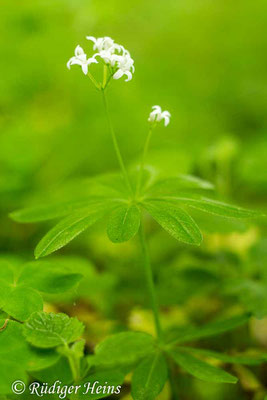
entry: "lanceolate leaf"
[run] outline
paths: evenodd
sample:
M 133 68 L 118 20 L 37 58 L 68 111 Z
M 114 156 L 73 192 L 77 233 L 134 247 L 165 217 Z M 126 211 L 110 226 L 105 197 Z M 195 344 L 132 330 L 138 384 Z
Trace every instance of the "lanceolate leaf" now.
M 159 224 L 170 234 L 176 239 L 189 244 L 199 245 L 202 240 L 202 235 L 197 225 L 193 219 L 182 209 L 169 202 L 159 201 L 152 201 L 147 201 L 143 204 L 146 209 Z
M 82 323 L 75 318 L 69 318 L 66 314 L 60 313 L 57 314 L 53 313 L 37 312 L 32 314 L 28 321 L 24 325 L 23 332 L 28 342 L 37 347 L 44 348 L 51 348 L 73 342 L 79 338 L 83 332 L 84 327 Z
M 96 346 L 95 351 L 94 363 L 97 365 L 104 365 L 108 366 L 117 365 L 125 365 L 133 363 L 150 353 L 154 350 L 154 342 L 153 337 L 145 333 L 137 332 L 123 332 L 121 333 L 112 335 Z
M 193 328 L 189 328 L 177 335 L 177 338 L 172 341 L 171 344 L 175 345 L 175 344 L 187 342 L 204 338 L 220 334 L 234 329 L 239 326 L 241 326 L 248 322 L 249 318 L 249 314 L 245 314 L 227 319 L 213 322 L 206 324 L 206 325 Z
M 165 196 L 160 199 L 162 200 L 164 199 L 169 202 L 172 201 L 177 204 L 183 204 L 196 209 L 209 213 L 225 217 L 232 218 L 251 218 L 256 217 L 264 215 L 259 212 L 245 209 L 240 207 L 227 204 L 216 200 L 210 199 L 203 197 L 196 198 L 186 197 L 177 197 Z
M 241 364 L 248 365 L 257 365 L 263 363 L 264 361 L 261 357 L 261 355 L 257 356 L 241 355 L 236 355 L 234 356 L 209 350 L 190 347 L 183 347 L 182 350 L 189 353 L 198 354 L 207 358 L 219 360 L 225 363 Z
M 229 383 L 236 383 L 238 379 L 230 374 L 203 361 L 198 359 L 187 353 L 181 351 L 175 350 L 171 350 L 170 354 L 176 363 L 183 369 L 195 377 L 208 382 Z
M 207 190 L 211 190 L 215 188 L 211 183 L 196 177 L 189 175 L 181 175 L 178 177 L 173 177 L 158 181 L 152 186 L 148 190 L 149 195 L 155 196 L 179 196 L 180 193 L 186 190 L 197 189 Z
M 168 370 L 166 361 L 164 356 L 161 353 L 157 352 L 143 360 L 138 366 L 135 370 L 133 375 L 132 382 L 132 389 L 131 393 L 134 400 L 151 400 L 155 399 L 162 390 L 165 384 L 168 377 Z
M 130 240 L 137 232 L 139 228 L 140 222 L 140 211 L 138 207 L 132 203 L 128 205 L 122 205 L 111 214 L 108 224 L 107 229 L 107 233 L 109 237 L 112 242 L 117 243 L 124 242 Z
M 45 235 L 44 238 L 40 241 L 35 250 L 35 257 L 37 258 L 45 256 L 63 247 L 78 235 L 90 226 L 100 219 L 112 209 L 114 205 L 107 204 L 106 206 L 98 207 L 93 207 L 75 213 L 67 217 L 60 222 Z
M 42 221 L 62 217 L 70 214 L 80 209 L 89 207 L 92 205 L 99 204 L 103 203 L 103 199 L 86 199 L 88 200 L 73 201 L 61 203 L 42 205 L 34 207 L 22 209 L 11 213 L 10 216 L 12 219 L 18 222 L 26 223 Z

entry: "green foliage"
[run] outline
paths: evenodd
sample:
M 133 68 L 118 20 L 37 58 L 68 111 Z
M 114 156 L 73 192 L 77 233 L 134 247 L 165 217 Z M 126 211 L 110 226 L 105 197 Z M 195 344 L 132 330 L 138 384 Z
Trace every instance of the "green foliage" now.
M 154 348 L 154 342 L 153 337 L 145 333 L 137 332 L 123 332 L 121 333 L 115 334 L 109 337 L 102 342 L 97 345 L 95 349 L 95 356 L 92 362 L 96 365 L 111 366 L 115 366 L 133 364 L 141 358 L 152 352 Z M 90 364 L 92 361 L 90 359 Z
M 222 320 L 214 321 L 199 327 L 193 328 L 195 327 L 186 327 L 183 331 L 175 333 L 175 339 L 171 341 L 172 345 L 174 342 L 175 344 L 187 342 L 198 339 L 200 339 L 216 335 L 218 335 L 236 328 L 243 325 L 248 322 L 249 318 L 248 314 L 237 316 L 231 318 Z
M 130 204 L 122 206 L 117 209 L 112 213 L 108 222 L 107 231 L 108 236 L 111 241 L 115 243 L 119 243 L 124 242 L 129 240 L 136 235 L 139 228 L 140 222 L 140 209 L 135 205 Z
M 59 355 L 52 350 L 46 351 L 32 348 L 26 341 L 22 332 L 22 325 L 14 321 L 8 321 L 5 326 L 0 332 L 0 354 L 1 358 L 0 369 L 0 393 L 11 393 L 11 384 L 16 380 L 21 380 L 24 382 L 28 382 L 26 371 L 39 370 L 49 367 L 57 362 Z M 4 326 L 5 320 L 0 321 L 1 326 Z
M 110 204 L 100 206 L 98 205 L 89 209 L 85 209 L 81 211 L 78 211 L 62 220 L 62 221 L 55 226 L 52 230 L 47 233 L 37 246 L 35 250 L 35 257 L 37 258 L 45 256 L 59 249 L 64 246 L 90 226 L 94 224 L 98 220 L 102 218 L 111 208 Z
M 181 351 L 175 350 L 171 350 L 170 354 L 176 363 L 182 368 L 190 374 L 197 378 L 208 382 L 229 383 L 237 383 L 237 378 L 224 371 L 198 359 L 187 353 Z
M 166 386 L 162 398 L 210 400 L 242 400 L 248 396 L 256 400 L 267 398 L 265 385 L 267 292 L 266 255 L 266 219 L 259 219 L 260 213 L 236 206 L 229 203 L 266 210 L 267 179 L 266 172 L 266 51 L 266 1 L 223 2 L 167 1 L 126 2 L 114 0 L 103 3 L 86 1 L 22 2 L 3 2 L 1 9 L 1 43 L 4 56 L 1 65 L 0 102 L 1 106 L 0 165 L 0 241 L 2 252 L 0 256 L 0 400 L 17 398 L 11 392 L 12 381 L 20 379 L 27 383 L 35 380 L 52 384 L 58 379 L 65 385 L 97 380 L 102 384 L 122 385 L 127 372 L 133 372 L 131 393 L 134 399 L 154 399 L 159 395 L 168 376 L 166 362 L 173 366 L 174 382 Z M 122 174 L 112 173 L 117 167 L 98 97 L 78 71 L 68 72 L 64 66 L 76 43 L 87 34 L 110 35 L 130 49 L 136 64 L 135 82 L 112 81 L 110 112 L 122 151 L 122 156 L 134 169 L 127 168 L 133 192 L 126 184 Z M 142 262 L 135 241 L 113 246 L 133 239 L 139 228 L 140 219 L 144 222 L 152 260 L 153 278 L 163 331 L 161 339 L 136 331 L 153 332 Z M 172 120 L 167 129 L 156 129 L 145 161 L 141 185 L 138 192 L 140 161 L 136 156 L 144 141 L 144 125 L 151 102 L 155 100 L 171 111 Z M 31 261 L 33 247 L 42 236 L 42 230 L 51 229 L 36 248 L 36 258 L 50 256 L 48 261 L 24 262 L 16 258 L 16 252 Z M 81 319 L 86 325 L 86 338 L 80 340 L 81 323 L 62 316 L 61 311 Z M 27 331 L 35 343 L 54 343 L 52 347 L 39 348 L 27 341 L 23 333 Z M 237 379 L 225 371 L 232 367 L 227 364 L 235 364 L 238 385 L 217 385 L 222 382 L 234 383 Z M 42 312 L 44 302 L 46 310 L 55 311 L 56 326 Z M 128 376 L 119 398 L 130 397 Z M 100 224 L 87 235 L 71 241 L 95 223 Z M 91 399 L 107 397 L 107 393 L 89 394 Z M 241 40 L 244 30 L 251 27 L 248 40 Z M 52 258 L 51 254 L 60 249 L 64 257 Z M 13 220 L 31 225 L 17 225 L 7 218 L 9 212 Z M 81 44 L 87 50 L 89 44 L 85 39 Z M 164 230 L 179 241 L 170 240 Z M 102 222 L 107 223 L 107 239 Z M 88 33 L 88 20 L 94 31 Z M 147 31 L 153 34 L 144 35 L 144 20 Z M 52 230 L 53 219 L 60 219 Z M 257 20 L 257 29 L 250 23 Z M 27 392 L 21 398 L 32 397 Z M 168 393 L 177 390 L 179 395 Z
M 168 370 L 166 361 L 164 357 L 161 353 L 155 352 L 154 354 L 149 356 L 142 361 L 137 367 L 134 372 L 132 380 L 132 389 L 131 393 L 134 400 L 151 400 L 155 399 L 162 390 L 168 378 Z
M 23 328 L 23 332 L 28 342 L 37 347 L 42 348 L 52 348 L 61 345 L 65 345 L 73 342 L 79 338 L 83 332 L 84 328 L 83 324 L 75 318 L 69 318 L 66 314 L 60 313 L 56 314 L 52 313 L 37 312 L 32 314 L 30 318 L 26 322 Z
M 175 238 L 185 243 L 190 244 L 199 245 L 202 240 L 202 235 L 198 227 L 192 218 L 183 209 L 179 208 L 174 205 L 170 203 L 159 201 L 146 201 L 144 204 L 147 210 L 158 223 L 170 234 Z

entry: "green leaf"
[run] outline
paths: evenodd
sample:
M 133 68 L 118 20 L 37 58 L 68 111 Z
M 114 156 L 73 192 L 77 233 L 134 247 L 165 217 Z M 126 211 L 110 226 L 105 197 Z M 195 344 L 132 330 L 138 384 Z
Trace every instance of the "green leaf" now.
M 24 325 L 23 332 L 28 342 L 37 347 L 44 348 L 52 348 L 63 344 L 64 345 L 75 341 L 82 335 L 84 328 L 83 324 L 75 318 L 71 318 L 62 313 L 54 314 L 56 313 L 35 312 L 31 316 Z
M 35 252 L 35 258 L 43 257 L 63 247 L 90 226 L 100 219 L 111 210 L 115 206 L 108 203 L 104 206 L 100 207 L 95 207 L 77 212 L 67 217 L 60 222 L 46 234 L 36 247 Z
M 33 312 L 42 310 L 43 306 L 43 302 L 42 298 L 39 293 L 35 290 L 23 284 L 18 282 L 17 277 L 14 270 L 11 265 L 7 263 L 1 262 L 0 267 L 0 284 L 1 288 L 0 295 L 0 305 L 1 309 L 14 318 L 20 321 L 25 321 Z
M 241 364 L 248 365 L 258 365 L 262 363 L 263 363 L 263 359 L 259 356 L 239 355 L 234 356 L 209 350 L 190 347 L 183 347 L 182 350 L 188 352 L 195 354 L 203 355 L 205 357 L 213 359 L 219 360 L 225 363 Z
M 177 204 L 177 202 L 205 212 L 221 216 L 228 218 L 250 218 L 257 217 L 265 215 L 256 211 L 246 209 L 236 206 L 227 204 L 216 200 L 210 199 L 203 197 L 196 198 L 186 197 L 173 197 L 173 201 Z M 171 196 L 169 197 L 164 197 L 167 201 L 171 201 Z
M 83 277 L 81 274 L 73 273 L 69 271 L 62 265 L 56 262 L 38 261 L 26 263 L 19 277 L 18 282 L 23 285 L 28 286 L 37 290 L 44 293 L 62 293 L 68 291 L 74 287 L 80 282 Z
M 23 326 L 19 323 L 14 321 L 8 320 L 6 326 L 0 332 L 0 358 L 3 362 L 7 361 L 14 364 L 12 371 L 18 374 L 15 380 L 20 379 L 19 375 L 25 376 L 25 371 L 30 371 L 33 369 L 40 370 L 56 363 L 59 358 L 58 354 L 52 350 L 42 350 L 34 348 L 27 343 L 22 331 Z M 2 373 L 0 365 L 0 388 L 1 386 L 1 380 L 5 375 Z M 5 321 L 1 319 L 0 326 L 3 326 Z M 8 367 L 6 363 L 6 371 Z M 9 382 L 8 378 L 5 382 Z
M 10 217 L 14 220 L 18 222 L 25 223 L 38 222 L 57 218 L 65 216 L 70 214 L 80 209 L 89 207 L 92 205 L 99 204 L 103 203 L 103 199 L 88 199 L 84 200 L 66 202 L 62 203 L 48 204 L 32 207 L 27 208 L 15 211 L 10 214 Z
M 183 209 L 179 208 L 171 203 L 166 202 L 162 201 L 151 201 L 153 200 L 142 203 L 146 209 L 159 224 L 171 235 L 176 239 L 185 243 L 190 244 L 199 245 L 202 240 L 202 235 L 196 223 Z
M 247 314 L 242 315 L 223 320 L 221 320 L 209 323 L 203 326 L 195 327 L 188 328 L 178 334 L 178 337 L 170 343 L 173 345 L 199 339 L 221 334 L 225 332 L 230 331 L 238 327 L 243 325 L 248 322 L 250 316 Z
M 30 375 L 41 382 L 45 382 L 49 384 L 53 384 L 56 380 L 59 380 L 64 385 L 69 384 L 73 382 L 73 378 L 72 374 L 68 360 L 64 357 L 60 357 L 57 362 L 53 365 L 48 367 L 41 370 L 31 370 L 31 371 Z
M 28 378 L 26 373 L 22 365 L 21 365 L 16 362 L 12 362 L 7 359 L 9 358 L 5 359 L 1 359 L 0 362 L 0 393 L 3 394 L 12 394 L 12 383 L 18 380 L 22 381 L 26 386 L 28 379 Z
M 33 312 L 37 311 L 41 311 L 43 308 L 43 302 L 42 298 L 38 292 L 28 287 L 24 286 L 20 286 L 14 288 L 10 290 L 9 294 L 7 297 L 5 302 L 2 307 L 3 310 L 16 319 L 20 321 L 25 321 Z
M 106 370 L 108 371 L 102 371 L 96 372 L 87 376 L 82 382 L 80 391 L 78 393 L 80 399 L 89 398 L 92 400 L 102 399 L 103 398 L 108 397 L 112 394 L 117 395 L 120 393 L 122 384 L 124 380 L 124 375 L 121 371 L 115 370 L 117 371 Z M 91 392 L 93 383 L 96 382 L 95 388 L 93 393 Z M 99 391 L 99 393 L 96 392 Z
M 137 367 L 134 372 L 132 380 L 132 389 L 131 393 L 134 400 L 151 400 L 155 399 L 162 390 L 167 380 L 168 376 L 168 371 L 167 364 L 165 358 L 162 354 L 158 352 L 144 359 Z
M 193 176 L 189 175 L 181 175 L 177 177 L 173 177 L 161 180 L 157 182 L 152 186 L 148 190 L 149 195 L 154 196 L 179 196 L 183 191 L 188 190 L 195 189 L 210 190 L 214 189 L 214 185 L 209 182 Z
M 182 368 L 190 374 L 197 378 L 207 382 L 228 383 L 235 383 L 239 380 L 237 378 L 224 371 L 196 358 L 189 354 L 181 352 L 177 350 L 171 350 L 170 354 L 176 363 Z
M 95 365 L 115 366 L 127 364 L 131 364 L 135 362 L 141 358 L 152 352 L 154 348 L 154 341 L 153 337 L 145 333 L 139 332 L 124 332 L 116 334 L 109 337 L 102 342 L 97 345 L 95 349 L 95 354 L 94 361 Z
M 132 203 L 128 205 L 122 205 L 112 213 L 109 219 L 107 229 L 107 233 L 110 240 L 115 243 L 119 243 L 127 241 L 131 239 L 138 231 L 140 224 L 140 211 L 138 207 Z

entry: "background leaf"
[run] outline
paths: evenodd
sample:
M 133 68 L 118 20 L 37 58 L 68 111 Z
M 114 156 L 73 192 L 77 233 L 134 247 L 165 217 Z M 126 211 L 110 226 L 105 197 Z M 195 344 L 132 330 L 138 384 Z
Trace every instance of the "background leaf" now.
M 153 337 L 145 333 L 137 332 L 120 332 L 122 333 L 115 334 L 109 337 L 102 342 L 97 345 L 95 349 L 95 357 L 94 361 L 96 365 L 116 365 L 131 364 L 135 362 L 146 355 L 152 352 L 154 348 L 154 342 Z
M 197 378 L 208 382 L 229 383 L 236 383 L 238 379 L 235 377 L 220 369 L 210 365 L 186 353 L 180 352 L 177 350 L 172 350 L 171 355 L 176 363 L 190 374 Z

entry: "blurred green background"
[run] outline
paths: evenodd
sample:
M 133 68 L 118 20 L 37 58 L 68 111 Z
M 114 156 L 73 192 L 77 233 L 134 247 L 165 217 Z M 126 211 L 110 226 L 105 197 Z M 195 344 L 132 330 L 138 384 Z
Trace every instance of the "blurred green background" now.
M 171 125 L 157 129 L 153 137 L 149 158 L 153 166 L 171 174 L 186 173 L 197 175 L 214 182 L 221 197 L 244 206 L 263 209 L 267 195 L 267 170 L 266 165 L 267 143 L 267 0 L 156 0 L 137 0 L 133 1 L 115 0 L 1 0 L 0 29 L 1 56 L 0 75 L 0 245 L 1 253 L 10 253 L 32 259 L 34 246 L 50 224 L 20 225 L 8 219 L 8 211 L 34 204 L 54 195 L 58 188 L 70 180 L 116 170 L 117 163 L 105 120 L 100 96 L 77 66 L 68 71 L 65 65 L 79 43 L 90 54 L 91 42 L 86 41 L 85 35 L 110 36 L 130 50 L 135 62 L 136 71 L 132 82 L 114 81 L 108 91 L 112 116 L 124 156 L 129 164 L 134 163 L 142 148 L 147 130 L 147 119 L 152 105 L 158 104 L 172 113 Z M 246 277 L 254 277 L 255 264 L 261 272 L 266 260 L 266 223 L 262 222 L 260 229 L 239 223 L 229 228 L 233 235 L 222 238 L 213 234 L 205 239 L 203 247 L 198 252 L 178 244 L 164 234 L 152 229 L 151 246 L 155 266 L 159 272 L 162 285 L 159 289 L 160 301 L 167 306 L 181 302 L 189 295 L 186 283 L 178 289 L 173 280 L 174 291 L 170 292 L 169 283 L 177 271 L 177 258 L 180 252 L 179 265 L 203 265 L 216 276 L 237 266 L 233 275 L 237 279 L 245 258 Z M 100 287 L 100 301 L 120 279 L 121 296 L 127 296 L 124 308 L 143 301 L 142 290 L 137 296 L 136 287 L 142 288 L 142 279 L 137 277 L 138 266 L 130 272 L 124 268 L 133 263 L 135 249 L 132 244 L 118 246 L 109 244 L 100 226 L 98 232 L 84 235 L 62 250 L 62 254 L 78 254 L 91 258 L 100 269 L 107 270 L 102 281 L 95 286 Z M 249 387 L 224 389 L 195 382 L 183 380 L 184 399 L 263 399 L 264 373 L 255 373 L 261 383 L 256 383 L 243 372 L 244 380 Z M 253 300 L 254 308 L 264 303 L 267 311 L 266 282 L 262 296 Z M 195 278 L 195 292 L 212 278 L 205 276 Z M 189 315 L 201 319 L 193 307 L 194 303 L 189 303 Z M 224 306 L 213 299 L 214 309 L 223 310 Z M 247 295 L 243 293 L 240 302 L 246 303 Z M 105 322 L 100 320 L 100 330 L 105 330 Z M 192 278 L 185 276 L 184 281 L 192 284 Z M 159 268 L 166 263 L 171 268 L 164 270 Z M 266 346 L 266 334 L 264 339 L 260 344 Z M 212 219 L 209 224 L 218 226 Z M 213 313 L 209 305 L 207 313 Z M 112 307 L 106 304 L 101 309 Z M 188 396 L 189 387 L 193 394 Z

